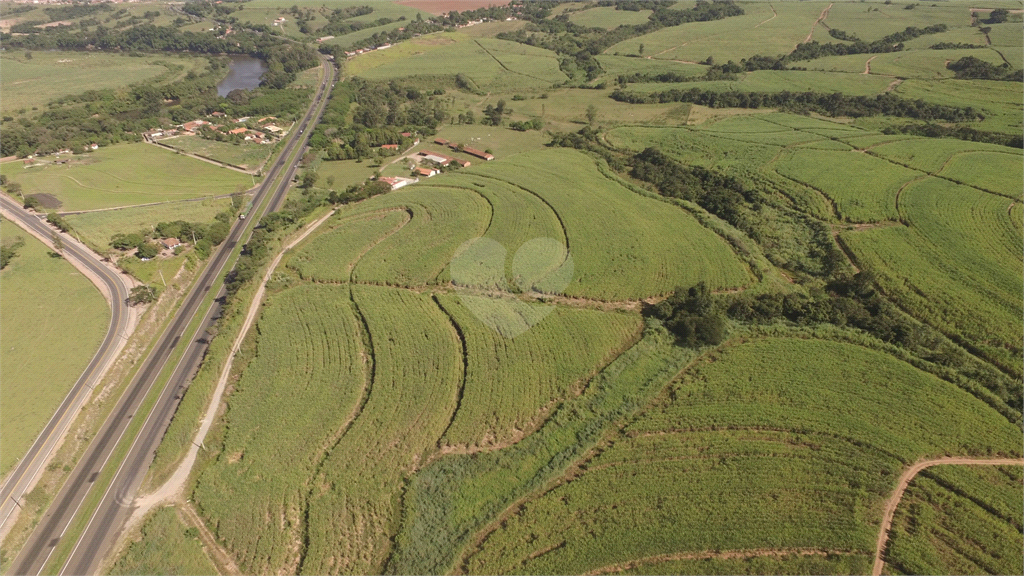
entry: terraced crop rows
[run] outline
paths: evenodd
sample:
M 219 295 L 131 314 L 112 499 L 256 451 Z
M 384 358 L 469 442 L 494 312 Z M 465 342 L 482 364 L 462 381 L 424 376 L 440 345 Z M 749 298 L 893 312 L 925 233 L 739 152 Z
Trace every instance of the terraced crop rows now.
M 487 536 L 467 562 L 467 570 L 530 573 L 562 572 L 583 573 L 641 558 L 692 551 L 809 549 L 855 553 L 858 571 L 864 571 L 873 552 L 881 505 L 903 465 L 927 454 L 1000 452 L 1020 454 L 1019 433 L 1013 425 L 960 389 L 879 352 L 835 342 L 772 337 L 736 344 L 716 354 L 716 360 L 697 367 L 596 457 L 587 460 L 569 480 L 531 500 Z
M 302 278 L 323 281 L 345 282 L 349 281 L 352 269 L 363 252 L 388 235 L 395 232 L 410 220 L 409 213 L 399 209 L 343 219 L 335 218 L 334 226 L 306 243 L 289 258 L 288 266 L 296 270 Z
M 227 427 L 219 459 L 201 473 L 193 496 L 201 512 L 244 571 L 266 574 L 297 560 L 302 541 L 301 520 L 309 488 L 308 483 L 330 443 L 360 401 L 365 383 L 360 330 L 350 306 L 347 287 L 304 285 L 273 296 L 258 324 L 257 354 L 228 398 Z

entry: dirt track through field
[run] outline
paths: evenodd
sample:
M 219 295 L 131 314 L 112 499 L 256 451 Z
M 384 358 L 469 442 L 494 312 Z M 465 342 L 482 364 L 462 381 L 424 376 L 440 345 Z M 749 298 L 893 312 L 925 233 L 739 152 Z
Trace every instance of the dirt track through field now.
M 761 22 L 754 26 L 755 29 L 768 22 L 776 18 L 777 17 L 777 13 L 772 4 L 768 4 L 772 10 L 773 14 L 773 16 Z
M 861 74 L 868 75 L 871 73 L 870 68 L 870 62 L 877 57 L 877 55 L 875 56 L 871 56 L 865 63 L 865 69 L 863 73 Z
M 830 2 L 829 6 L 824 9 L 819 16 L 812 26 L 810 31 L 807 36 L 802 43 L 806 43 L 811 42 L 814 31 L 818 24 L 823 22 L 827 18 L 829 11 L 834 4 Z
M 880 576 L 884 566 L 883 553 L 887 543 L 895 511 L 906 489 L 911 481 L 918 473 L 927 468 L 938 465 L 1024 465 L 1024 460 L 1008 458 L 983 458 L 945 457 L 918 462 L 902 474 L 897 484 L 896 489 L 887 502 L 877 541 L 872 576 Z
M 624 571 L 641 566 L 679 560 L 732 559 L 742 559 L 758 557 L 782 557 L 792 555 L 809 556 L 853 555 L 857 552 L 818 549 L 810 548 L 785 548 L 781 549 L 759 549 L 712 551 L 658 555 L 638 560 L 606 566 L 587 573 L 588 576 L 593 576 Z

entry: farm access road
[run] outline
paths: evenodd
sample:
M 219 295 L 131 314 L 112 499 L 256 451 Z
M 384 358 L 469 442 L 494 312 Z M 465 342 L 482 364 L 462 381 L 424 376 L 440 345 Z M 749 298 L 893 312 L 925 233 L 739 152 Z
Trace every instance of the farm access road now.
M 134 315 L 127 303 L 129 289 L 134 283 L 131 278 L 104 264 L 100 257 L 86 247 L 42 220 L 39 215 L 27 210 L 7 195 L 0 195 L 0 213 L 53 249 L 53 236 L 58 233 L 64 246 L 62 252 L 63 256 L 95 284 L 111 307 L 111 316 L 106 335 L 88 365 L 17 466 L 8 476 L 0 490 L 0 533 L 10 528 L 16 519 L 22 497 L 35 485 L 56 447 L 93 389 L 101 380 L 117 355 L 123 347 L 134 324 Z
M 887 544 L 895 512 L 903 494 L 911 481 L 918 473 L 927 468 L 938 465 L 1024 465 L 1024 460 L 1009 458 L 980 458 L 958 457 L 946 457 L 921 461 L 915 464 L 904 472 L 900 477 L 894 492 L 887 502 L 877 541 L 872 576 L 881 576 L 884 564 L 883 554 Z
M 313 126 L 319 121 L 325 107 L 327 90 L 333 82 L 334 66 L 323 58 L 324 75 L 312 103 L 264 181 L 256 190 L 250 219 L 236 220 L 227 238 L 216 251 L 132 381 L 63 487 L 12 564 L 9 573 L 35 576 L 44 570 L 65 574 L 92 574 L 123 527 L 133 500 L 186 386 L 203 358 L 208 344 L 205 334 L 220 312 L 219 305 L 210 302 L 223 273 L 233 267 L 238 255 L 236 248 L 243 244 L 264 213 L 278 209 L 282 205 Z M 127 434 L 137 413 L 178 351 L 180 357 L 141 425 Z M 61 542 L 70 527 L 75 535 L 84 526 L 73 548 Z M 84 506 L 94 484 L 108 484 L 104 492 Z M 51 557 L 59 548 L 60 565 L 48 566 Z M 196 317 L 202 319 L 191 333 L 186 333 Z M 180 351 L 178 345 L 184 338 L 187 345 Z M 121 448 L 117 457 L 113 457 L 116 448 Z

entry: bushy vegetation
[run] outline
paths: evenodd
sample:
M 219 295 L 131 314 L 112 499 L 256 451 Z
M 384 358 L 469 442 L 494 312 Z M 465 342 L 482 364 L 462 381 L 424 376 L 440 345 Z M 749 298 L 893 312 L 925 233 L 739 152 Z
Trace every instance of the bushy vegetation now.
M 694 88 L 687 90 L 673 89 L 659 92 L 641 93 L 615 89 L 610 96 L 617 101 L 640 104 L 675 102 L 688 102 L 712 108 L 776 108 L 793 112 L 814 112 L 828 116 L 841 116 L 858 117 L 882 115 L 904 117 L 925 120 L 942 120 L 950 122 L 965 122 L 983 118 L 982 113 L 974 108 L 925 103 L 921 100 L 911 101 L 889 93 L 873 96 L 847 96 L 840 93 L 827 94 L 810 92 L 796 93 L 787 91 L 775 93 L 766 92 L 716 91 Z
M 130 543 L 124 554 L 115 564 L 109 573 L 113 575 L 125 575 L 165 573 L 188 574 L 211 574 L 216 572 L 216 568 L 206 555 L 204 548 L 198 537 L 196 528 L 186 528 L 173 507 L 160 507 L 145 519 L 141 529 L 140 540 Z
M 1021 82 L 1024 77 L 1022 69 L 1013 70 L 1007 62 L 997 66 L 973 56 L 966 56 L 954 62 L 949 62 L 946 67 L 955 72 L 956 78 L 963 79 L 1002 80 Z

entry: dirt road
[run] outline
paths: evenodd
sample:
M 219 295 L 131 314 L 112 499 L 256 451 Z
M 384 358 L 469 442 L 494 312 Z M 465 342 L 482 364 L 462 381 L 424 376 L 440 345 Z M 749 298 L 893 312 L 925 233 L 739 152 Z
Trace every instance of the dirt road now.
M 885 510 L 876 545 L 876 549 L 872 576 L 880 576 L 884 565 L 883 553 L 887 543 L 895 511 L 906 489 L 911 481 L 918 473 L 927 468 L 938 465 L 1024 465 L 1024 460 L 1008 458 L 984 458 L 947 457 L 921 461 L 915 464 L 903 473 L 900 478 L 895 491 L 886 504 Z

